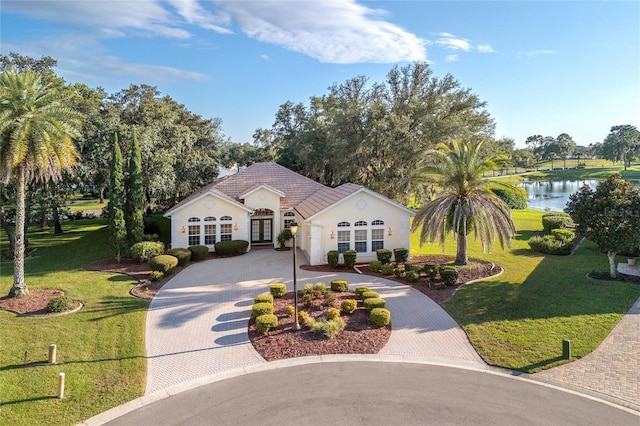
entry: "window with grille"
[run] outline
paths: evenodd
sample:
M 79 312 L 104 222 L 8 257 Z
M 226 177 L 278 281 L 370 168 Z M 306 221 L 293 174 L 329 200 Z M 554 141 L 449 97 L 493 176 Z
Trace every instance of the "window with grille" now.
M 221 224 L 220 227 L 220 241 L 228 241 L 232 240 L 232 225 L 233 224 L 230 223 L 226 224 Z
M 371 236 L 371 249 L 373 253 L 378 249 L 384 249 L 384 227 L 385 223 L 381 220 L 375 220 L 370 224 L 372 225 Z
M 216 241 L 216 225 L 214 224 L 205 224 L 204 227 L 204 237 L 205 245 L 214 245 Z
M 289 229 L 291 225 L 291 224 L 295 222 L 295 213 L 291 212 L 285 212 L 283 216 L 284 216 L 284 221 L 283 226 L 284 224 L 284 229 Z
M 188 228 L 188 244 L 189 246 L 194 245 L 199 245 L 200 243 L 200 225 L 189 225 Z
M 367 229 L 356 229 L 354 232 L 354 247 L 357 252 L 363 253 L 367 251 Z
M 345 250 L 349 250 L 350 248 L 350 236 L 351 232 L 348 230 L 339 230 L 337 233 L 337 248 L 339 253 L 343 253 Z

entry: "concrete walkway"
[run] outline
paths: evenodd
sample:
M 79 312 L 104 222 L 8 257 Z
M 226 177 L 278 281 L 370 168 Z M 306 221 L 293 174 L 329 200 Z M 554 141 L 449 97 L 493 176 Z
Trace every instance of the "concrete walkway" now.
M 280 252 L 269 249 L 258 249 L 244 256 L 211 260 L 194 264 L 165 284 L 152 301 L 147 315 L 146 330 L 146 348 L 148 363 L 146 395 L 183 383 L 219 373 L 267 362 L 253 349 L 246 331 L 254 296 L 268 291 L 269 284 L 283 282 L 292 290 L 291 252 Z M 298 289 L 308 283 L 323 282 L 328 283 L 339 276 L 348 279 L 351 290 L 363 284 L 380 293 L 393 313 L 392 322 L 393 331 L 389 342 L 378 355 L 400 359 L 407 357 L 454 365 L 486 366 L 470 344 L 465 333 L 451 317 L 433 301 L 412 288 L 396 282 L 374 277 L 349 273 L 342 274 L 310 272 L 298 269 Z M 297 259 L 305 259 L 300 253 Z

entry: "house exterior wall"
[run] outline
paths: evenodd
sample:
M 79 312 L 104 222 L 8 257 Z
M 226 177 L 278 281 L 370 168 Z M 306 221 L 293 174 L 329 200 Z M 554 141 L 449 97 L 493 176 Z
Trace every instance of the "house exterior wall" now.
M 309 259 L 310 264 L 314 265 L 327 263 L 327 251 L 338 249 L 338 233 L 340 229 L 337 225 L 341 222 L 349 222 L 351 226 L 347 229 L 351 230 L 350 249 L 354 249 L 354 229 L 367 229 L 368 240 L 366 252 L 359 252 L 357 258 L 359 263 L 377 259 L 375 251 L 371 249 L 371 223 L 376 220 L 384 221 L 383 243 L 385 248 L 393 250 L 400 247 L 409 248 L 410 238 L 410 216 L 409 212 L 382 200 L 366 192 L 362 192 L 335 205 L 331 208 L 315 217 L 308 223 L 306 231 L 310 233 L 309 243 L 303 248 Z M 365 221 L 369 226 L 360 228 L 353 226 L 358 221 Z M 387 232 L 391 228 L 391 235 Z M 333 231 L 334 238 L 330 238 Z
M 261 188 L 248 195 L 244 200 L 245 205 L 253 209 L 258 209 L 262 208 L 272 210 L 273 212 L 272 242 L 277 245 L 277 236 L 281 230 L 282 224 L 280 206 L 280 196 L 271 191 Z M 251 241 L 250 228 L 246 238 L 247 241 Z

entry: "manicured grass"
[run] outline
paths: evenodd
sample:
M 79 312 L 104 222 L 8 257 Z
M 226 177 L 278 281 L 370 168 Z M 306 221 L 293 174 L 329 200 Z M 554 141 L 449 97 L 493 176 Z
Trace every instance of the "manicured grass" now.
M 527 180 L 570 180 L 589 179 L 604 180 L 614 173 L 620 173 L 625 180 L 640 180 L 640 166 L 634 166 L 628 167 L 626 172 L 622 166 L 616 167 L 600 167 L 577 169 L 546 171 L 532 172 L 525 175 Z
M 470 238 L 470 256 L 496 262 L 506 270 L 498 277 L 462 287 L 444 307 L 464 328 L 475 348 L 489 364 L 527 372 L 533 372 L 567 362 L 562 359 L 562 339 L 569 339 L 572 343 L 572 355 L 576 358 L 582 357 L 594 350 L 640 295 L 640 286 L 636 284 L 588 280 L 585 275 L 592 270 L 608 271 L 608 260 L 592 242 L 584 242 L 574 256 L 567 257 L 538 255 L 530 251 L 527 241 L 535 232 L 541 230 L 541 211 L 512 211 L 518 233 L 510 249 L 501 250 L 499 246 L 493 248 L 493 254 L 483 254 L 479 243 Z M 412 236 L 412 254 L 441 254 L 440 246 L 425 245 L 421 249 L 415 232 Z M 446 248 L 446 254 L 454 255 L 456 247 L 453 238 Z
M 146 367 L 144 356 L 144 323 L 148 301 L 131 297 L 128 292 L 135 282 L 125 275 L 85 271 L 83 267 L 86 263 L 109 256 L 106 222 L 101 219 L 64 222 L 65 235 L 54 236 L 51 229 L 33 228 L 30 232 L 30 241 L 37 250 L 25 264 L 27 284 L 31 290 L 39 288 L 59 288 L 65 290 L 70 298 L 82 301 L 85 306 L 77 313 L 57 317 L 41 318 L 18 317 L 12 313 L 0 311 L 0 424 L 59 425 L 72 425 L 101 412 L 142 395 L 145 383 Z M 6 295 L 11 287 L 13 266 L 11 262 L 1 262 L 0 267 L 0 291 Z M 58 372 L 66 372 L 65 399 L 56 399 Z M 58 365 L 47 365 L 48 348 L 54 342 L 58 348 Z M 7 248 L 6 237 L 3 233 L 0 246 L 4 252 Z

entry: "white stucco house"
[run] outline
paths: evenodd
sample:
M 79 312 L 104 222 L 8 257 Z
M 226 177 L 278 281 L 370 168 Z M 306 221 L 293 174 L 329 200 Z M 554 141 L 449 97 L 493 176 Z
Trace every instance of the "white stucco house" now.
M 198 244 L 207 246 L 213 251 L 215 242 L 227 240 L 248 240 L 251 246 L 277 244 L 277 235 L 294 221 L 300 226 L 296 238 L 296 244 L 306 255 L 311 265 L 327 264 L 327 252 L 331 250 L 342 252 L 349 249 L 358 250 L 358 261 L 376 260 L 376 249 L 383 248 L 391 249 L 401 247 L 409 248 L 410 236 L 410 216 L 415 215 L 413 211 L 363 186 L 347 183 L 332 189 L 275 163 L 256 163 L 237 173 L 202 188 L 168 210 L 164 216 L 171 219 L 171 247 L 186 247 Z

